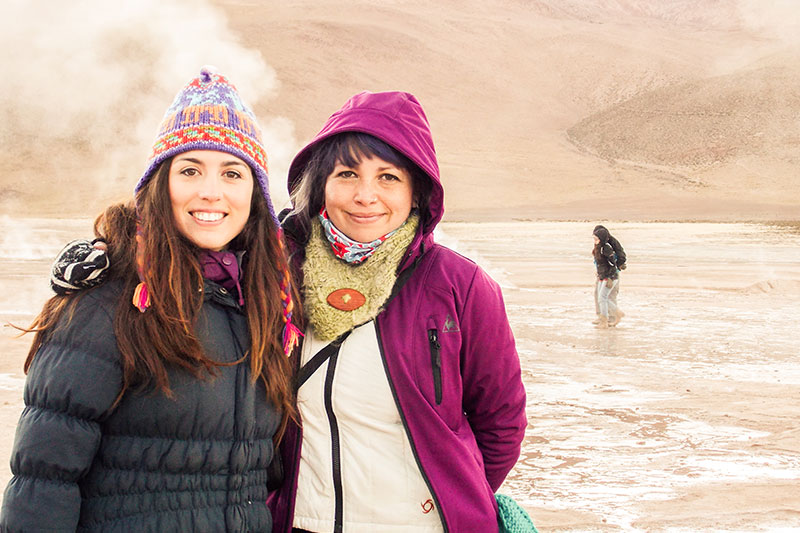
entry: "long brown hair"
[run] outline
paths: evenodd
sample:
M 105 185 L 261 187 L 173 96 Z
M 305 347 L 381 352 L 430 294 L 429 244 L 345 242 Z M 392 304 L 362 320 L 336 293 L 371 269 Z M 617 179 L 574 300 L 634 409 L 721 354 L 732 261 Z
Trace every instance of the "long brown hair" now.
M 114 318 L 114 329 L 123 367 L 123 384 L 115 406 L 127 390 L 141 391 L 152 389 L 171 396 L 167 368 L 178 366 L 200 379 L 212 378 L 221 364 L 204 352 L 194 330 L 194 324 L 203 303 L 203 277 L 198 257 L 201 250 L 180 234 L 174 222 L 169 193 L 169 172 L 171 158 L 161 164 L 150 181 L 138 192 L 135 203 L 111 205 L 95 221 L 95 235 L 107 241 L 110 264 L 109 281 L 116 280 L 123 286 Z M 263 195 L 257 183 L 252 195 L 250 216 L 243 230 L 230 244 L 231 250 L 244 250 L 242 287 L 251 342 L 247 355 L 253 381 L 260 379 L 265 388 L 267 399 L 289 417 L 294 414 L 291 383 L 291 368 L 282 346 L 283 317 L 280 284 L 288 265 L 276 228 Z M 36 353 L 61 318 L 65 316 L 68 324 L 75 301 L 87 291 L 80 291 L 72 295 L 52 297 L 28 329 L 36 333 L 24 367 L 27 372 Z M 151 258 L 144 275 L 151 296 L 151 307 L 142 314 L 130 301 L 139 280 L 136 267 L 137 219 L 145 257 Z M 297 294 L 294 290 L 295 313 L 299 315 Z

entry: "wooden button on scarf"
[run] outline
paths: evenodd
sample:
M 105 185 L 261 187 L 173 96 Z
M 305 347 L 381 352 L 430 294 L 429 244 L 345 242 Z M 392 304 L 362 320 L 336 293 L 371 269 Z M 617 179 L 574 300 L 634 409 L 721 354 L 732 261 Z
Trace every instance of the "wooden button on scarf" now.
M 365 296 L 357 290 L 350 288 L 344 288 L 333 291 L 326 298 L 328 304 L 337 309 L 344 311 L 352 311 L 362 306 L 366 301 Z

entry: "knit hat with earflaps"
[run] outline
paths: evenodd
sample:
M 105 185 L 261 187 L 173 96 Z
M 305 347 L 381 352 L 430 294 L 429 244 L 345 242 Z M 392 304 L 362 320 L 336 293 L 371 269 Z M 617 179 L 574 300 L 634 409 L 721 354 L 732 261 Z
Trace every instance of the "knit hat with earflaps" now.
M 252 169 L 276 226 L 279 226 L 269 194 L 266 150 L 263 145 L 261 130 L 253 113 L 241 100 L 236 88 L 223 76 L 215 73 L 213 67 L 202 67 L 199 77 L 193 79 L 178 93 L 162 119 L 148 162 L 147 168 L 135 188 L 135 194 L 150 180 L 161 163 L 172 156 L 192 150 L 214 150 L 229 153 L 245 161 Z
M 229 153 L 245 161 L 253 169 L 254 177 L 266 201 L 270 215 L 278 231 L 278 238 L 283 250 L 283 236 L 269 194 L 266 150 L 263 145 L 261 130 L 253 113 L 242 101 L 236 88 L 223 76 L 216 73 L 212 67 L 203 67 L 198 77 L 193 78 L 177 95 L 162 119 L 145 171 L 134 190 L 134 195 L 148 183 L 161 163 L 173 156 L 192 150 L 211 150 Z M 289 274 L 285 265 L 281 287 L 284 310 L 284 349 L 288 355 L 302 334 L 291 322 L 293 306 Z M 144 282 L 148 259 L 139 254 L 143 247 L 139 244 L 137 252 L 137 266 L 141 282 L 134 293 L 133 303 L 143 313 L 150 304 L 148 289 Z M 141 227 L 137 227 L 137 244 L 142 240 Z

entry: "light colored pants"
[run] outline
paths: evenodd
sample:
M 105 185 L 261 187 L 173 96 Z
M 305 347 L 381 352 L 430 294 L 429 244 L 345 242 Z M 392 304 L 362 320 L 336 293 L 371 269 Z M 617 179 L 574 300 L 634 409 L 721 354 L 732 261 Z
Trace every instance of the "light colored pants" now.
M 618 307 L 617 302 L 617 298 L 619 291 L 619 279 L 614 279 L 610 288 L 606 284 L 606 280 L 599 280 L 596 285 L 595 298 L 596 311 L 597 315 L 612 320 L 616 318 Z

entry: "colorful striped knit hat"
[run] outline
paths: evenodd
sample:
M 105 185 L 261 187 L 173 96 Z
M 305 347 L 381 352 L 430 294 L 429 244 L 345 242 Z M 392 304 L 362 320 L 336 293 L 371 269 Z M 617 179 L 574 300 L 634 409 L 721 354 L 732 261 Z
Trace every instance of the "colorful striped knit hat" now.
M 261 131 L 254 114 L 241 100 L 236 88 L 223 76 L 214 72 L 212 67 L 203 67 L 199 76 L 191 80 L 176 96 L 163 118 L 149 158 L 147 168 L 134 190 L 134 195 L 150 180 L 158 167 L 164 160 L 181 153 L 193 150 L 215 150 L 229 153 L 245 161 L 253 169 L 255 177 L 267 202 L 268 207 L 275 224 L 279 226 L 269 194 L 266 150 L 263 145 Z
M 278 230 L 278 238 L 283 250 L 283 235 L 269 193 L 266 151 L 263 145 L 261 131 L 254 114 L 242 101 L 235 87 L 223 76 L 216 73 L 212 67 L 202 67 L 199 76 L 191 80 L 176 96 L 163 118 L 144 173 L 134 189 L 134 195 L 152 178 L 160 164 L 169 158 L 181 153 L 194 150 L 213 150 L 229 153 L 245 161 L 252 169 L 265 199 L 271 217 Z M 283 336 L 284 351 L 288 355 L 299 340 L 301 333 L 291 322 L 293 306 L 288 269 L 284 267 L 280 290 L 283 304 L 283 316 L 285 324 Z M 143 313 L 150 304 L 149 291 L 143 280 L 147 259 L 137 254 L 140 282 L 133 296 L 133 304 Z

